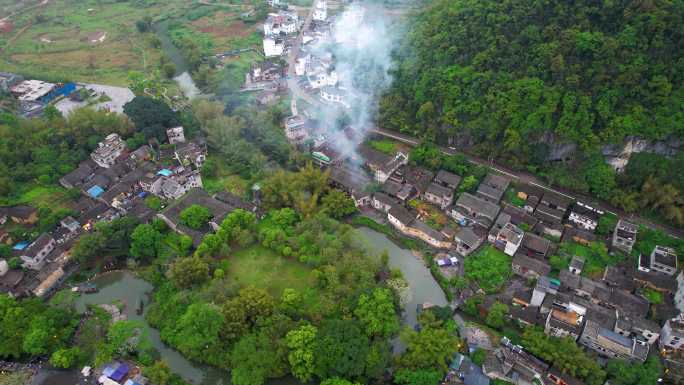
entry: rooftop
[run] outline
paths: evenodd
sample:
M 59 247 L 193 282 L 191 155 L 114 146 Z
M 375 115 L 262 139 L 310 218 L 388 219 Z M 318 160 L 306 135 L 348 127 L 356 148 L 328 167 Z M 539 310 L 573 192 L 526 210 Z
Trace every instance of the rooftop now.
M 473 195 L 469 193 L 462 193 L 458 199 L 455 204 L 455 206 L 460 206 L 464 207 L 481 215 L 485 216 L 494 220 L 499 211 L 499 206 L 493 203 L 484 200 Z
M 457 186 L 460 184 L 461 178 L 460 176 L 444 170 L 439 170 L 435 178 L 435 182 L 447 185 L 453 186 Z
M 428 187 L 426 191 L 426 192 L 439 197 L 449 197 L 453 196 L 453 190 L 449 188 L 443 186 L 434 182 L 432 182 Z

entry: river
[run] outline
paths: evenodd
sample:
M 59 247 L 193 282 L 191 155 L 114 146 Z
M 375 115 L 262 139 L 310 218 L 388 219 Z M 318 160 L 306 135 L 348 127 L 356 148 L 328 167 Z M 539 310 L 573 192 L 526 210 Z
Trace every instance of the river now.
M 180 50 L 172 42 L 168 32 L 168 28 L 169 20 L 165 20 L 154 24 L 153 28 L 160 40 L 162 49 L 164 53 L 171 61 L 175 65 L 176 71 L 174 78 L 182 92 L 188 99 L 192 99 L 202 93 L 200 91 L 191 77 L 189 71 L 189 67 Z
M 118 301 L 124 304 L 123 313 L 131 320 L 139 320 L 145 323 L 152 344 L 173 371 L 194 385 L 230 385 L 229 373 L 218 369 L 191 362 L 183 357 L 180 353 L 164 344 L 160 338 L 159 331 L 149 326 L 142 315 L 138 315 L 135 310 L 141 300 L 148 307 L 152 285 L 128 272 L 122 271 L 105 274 L 91 281 L 98 286 L 99 292 L 91 294 L 84 294 L 76 299 L 76 310 L 83 313 L 88 305 L 101 304 L 110 304 Z M 359 239 L 370 252 L 377 254 L 388 250 L 390 267 L 400 269 L 410 286 L 411 298 L 402 316 L 403 324 L 413 327 L 417 321 L 417 305 L 427 302 L 441 306 L 447 305 L 447 299 L 439 286 L 423 263 L 408 250 L 400 248 L 384 235 L 369 228 L 362 227 L 357 230 L 360 235 Z M 33 385 L 73 385 L 78 377 L 74 372 L 56 371 L 43 371 L 33 380 Z M 292 376 L 270 381 L 266 385 L 300 385 Z M 403 351 L 403 345 L 396 339 L 394 342 L 395 352 Z

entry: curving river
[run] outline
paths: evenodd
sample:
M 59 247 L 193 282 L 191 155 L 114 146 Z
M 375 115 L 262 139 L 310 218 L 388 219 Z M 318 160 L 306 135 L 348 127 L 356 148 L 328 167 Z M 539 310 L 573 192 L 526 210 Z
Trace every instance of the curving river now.
M 193 385 L 230 385 L 229 373 L 218 369 L 191 362 L 161 341 L 159 331 L 149 326 L 145 320 L 144 314 L 138 315 L 135 310 L 141 300 L 148 307 L 152 285 L 128 272 L 122 271 L 103 275 L 91 281 L 98 286 L 99 292 L 79 296 L 76 302 L 76 309 L 80 312 L 84 312 L 87 305 L 108 304 L 119 301 L 125 305 L 123 312 L 129 319 L 143 321 L 147 326 L 151 342 L 162 358 L 168 363 L 172 370 Z M 445 295 L 424 264 L 408 250 L 400 248 L 386 236 L 369 228 L 362 227 L 357 229 L 361 243 L 372 253 L 379 254 L 385 250 L 388 250 L 390 267 L 400 269 L 410 286 L 411 298 L 406 307 L 402 318 L 405 325 L 413 327 L 416 323 L 418 305 L 427 302 L 441 306 L 448 305 Z M 73 385 L 78 377 L 74 372 L 51 371 L 43 371 L 34 380 L 33 385 Z M 286 378 L 268 381 L 267 385 L 299 385 L 300 383 L 290 376 Z M 394 340 L 395 352 L 403 350 L 402 343 Z

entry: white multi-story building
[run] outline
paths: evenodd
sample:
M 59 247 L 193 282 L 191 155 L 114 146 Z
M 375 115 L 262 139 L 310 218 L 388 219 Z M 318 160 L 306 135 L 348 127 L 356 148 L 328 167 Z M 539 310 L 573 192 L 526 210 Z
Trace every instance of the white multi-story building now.
M 34 270 L 39 270 L 44 266 L 47 255 L 54 250 L 56 243 L 55 239 L 50 234 L 44 233 L 36 239 L 33 243 L 23 250 L 20 257 L 22 261 L 22 267 Z
M 263 45 L 264 53 L 265 57 L 272 57 L 281 56 L 284 51 L 284 41 L 281 39 L 268 36 L 263 39 Z
M 320 92 L 320 95 L 322 99 L 330 103 L 340 104 L 345 108 L 350 108 L 350 106 L 346 99 L 347 97 L 346 93 L 342 90 L 333 87 L 327 86 L 329 87 L 323 87 Z
M 107 136 L 104 141 L 99 143 L 97 148 L 91 153 L 91 157 L 95 163 L 104 168 L 108 168 L 111 167 L 126 148 L 126 144 L 117 133 L 112 133 Z
M 313 15 L 313 20 L 321 21 L 325 21 L 327 18 L 327 2 L 324 0 L 320 0 L 316 2 L 316 3 Z
M 660 335 L 659 344 L 661 349 L 674 350 L 681 350 L 684 346 L 684 314 L 680 313 L 677 317 L 667 320 L 661 331 Z

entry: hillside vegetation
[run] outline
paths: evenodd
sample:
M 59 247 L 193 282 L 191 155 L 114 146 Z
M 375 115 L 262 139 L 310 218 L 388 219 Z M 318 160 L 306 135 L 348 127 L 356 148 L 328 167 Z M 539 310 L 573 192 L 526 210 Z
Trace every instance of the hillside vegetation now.
M 684 0 L 623 1 L 437 0 L 427 5 L 412 21 L 403 46 L 398 50 L 394 85 L 381 102 L 380 124 L 384 127 L 445 142 L 447 137 L 456 138 L 477 154 L 496 157 L 513 167 L 546 173 L 551 182 L 594 194 L 600 198 L 611 199 L 617 187 L 624 194 L 640 190 L 646 179 L 624 188 L 610 168 L 601 162 L 600 151 L 602 145 L 621 142 L 626 136 L 634 135 L 653 140 L 665 140 L 684 137 L 684 28 Z M 576 143 L 578 147 L 573 165 L 549 167 L 546 161 L 553 143 Z M 626 207 L 645 205 L 632 199 Z

